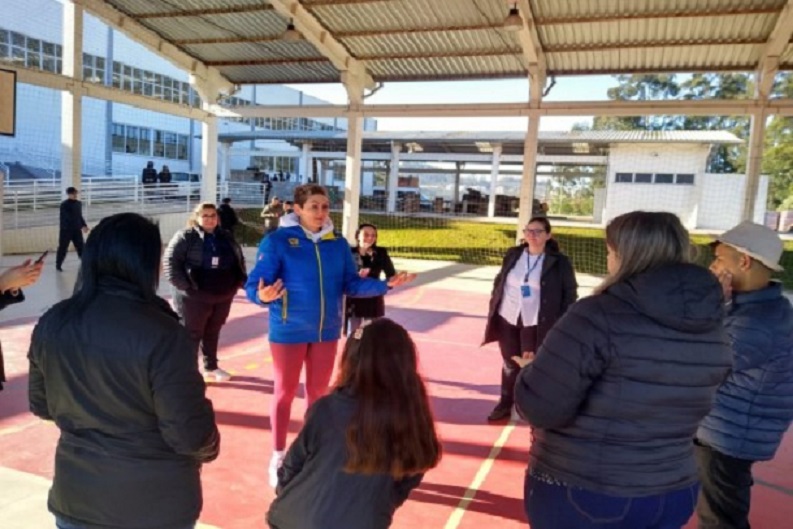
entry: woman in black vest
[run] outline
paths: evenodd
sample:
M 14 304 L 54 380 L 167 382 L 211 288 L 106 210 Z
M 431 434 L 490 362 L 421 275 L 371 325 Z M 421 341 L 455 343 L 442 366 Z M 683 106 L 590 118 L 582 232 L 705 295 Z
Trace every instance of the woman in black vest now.
M 512 358 L 536 352 L 548 331 L 577 298 L 577 286 L 574 269 L 568 258 L 559 252 L 558 245 L 551 237 L 551 224 L 546 217 L 533 217 L 523 230 L 524 242 L 506 253 L 501 268 L 494 281 L 483 345 L 494 341 L 498 341 L 503 362 L 500 400 L 488 417 L 488 421 L 499 421 L 509 417 L 514 403 L 514 387 L 520 368 Z
M 377 246 L 377 228 L 372 224 L 361 224 L 355 234 L 357 244 L 351 248 L 354 260 L 357 264 L 360 276 L 379 279 L 383 272 L 387 281 L 397 274 L 386 248 Z M 347 318 L 348 324 L 346 328 L 351 332 L 359 327 L 366 321 L 385 316 L 384 295 L 368 298 L 347 298 Z

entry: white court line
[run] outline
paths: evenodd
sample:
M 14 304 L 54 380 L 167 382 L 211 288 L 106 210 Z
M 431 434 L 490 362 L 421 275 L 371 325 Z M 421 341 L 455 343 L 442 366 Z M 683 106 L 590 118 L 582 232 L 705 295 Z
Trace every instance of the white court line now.
M 475 497 L 477 492 L 492 469 L 496 459 L 515 428 L 517 423 L 516 419 L 511 419 L 509 423 L 504 427 L 499 438 L 495 442 L 487 458 L 480 467 L 471 483 L 455 509 L 445 524 L 444 529 L 456 529 L 459 525 L 468 507 Z

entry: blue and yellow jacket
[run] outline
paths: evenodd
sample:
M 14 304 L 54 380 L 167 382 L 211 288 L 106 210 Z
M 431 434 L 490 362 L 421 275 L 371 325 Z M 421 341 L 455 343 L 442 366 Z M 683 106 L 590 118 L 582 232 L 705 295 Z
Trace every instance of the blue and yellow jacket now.
M 248 298 L 257 304 L 264 305 L 258 298 L 258 286 L 260 278 L 268 285 L 281 278 L 287 293 L 281 298 L 269 304 L 269 340 L 275 343 L 307 343 L 336 340 L 340 338 L 342 323 L 342 307 L 344 295 L 355 297 L 368 297 L 384 295 L 388 290 L 386 281 L 368 278 L 360 278 L 347 241 L 333 231 L 332 223 L 320 232 L 321 236 L 316 243 L 299 224 L 280 228 L 263 239 L 258 250 L 255 266 L 249 275 L 245 288 Z

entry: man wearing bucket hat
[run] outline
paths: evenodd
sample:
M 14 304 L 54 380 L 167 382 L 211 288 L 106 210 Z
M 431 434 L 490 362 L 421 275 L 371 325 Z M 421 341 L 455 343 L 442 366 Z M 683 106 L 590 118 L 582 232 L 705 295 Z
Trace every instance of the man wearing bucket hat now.
M 734 353 L 732 370 L 717 392 L 712 410 L 701 423 L 696 435 L 695 446 L 701 484 L 696 510 L 700 529 L 749 529 L 750 494 L 753 462 L 773 459 L 793 416 L 793 309 L 783 293 L 781 283 L 770 280 L 774 271 L 782 271 L 779 261 L 783 253 L 783 243 L 775 232 L 763 226 L 746 221 L 721 235 L 713 244 L 715 257 L 710 268 L 722 282 L 727 302 L 725 323 Z

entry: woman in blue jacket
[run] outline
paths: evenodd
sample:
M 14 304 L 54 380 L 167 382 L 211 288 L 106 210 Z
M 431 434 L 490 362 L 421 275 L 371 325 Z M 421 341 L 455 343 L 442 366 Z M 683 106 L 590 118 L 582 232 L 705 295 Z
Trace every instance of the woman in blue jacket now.
M 389 289 L 411 280 L 415 277 L 401 272 L 387 282 L 359 276 L 347 241 L 335 232 L 329 213 L 329 201 L 325 187 L 309 184 L 295 188 L 294 213 L 283 218 L 282 227 L 262 240 L 255 264 L 245 287 L 249 300 L 262 305 L 269 304 L 269 339 L 274 368 L 274 396 L 272 401 L 271 418 L 274 451 L 270 462 L 269 479 L 271 486 L 277 486 L 277 472 L 284 456 L 292 402 L 299 384 L 300 374 L 304 361 L 306 365 L 306 393 L 308 406 L 326 393 L 332 372 L 341 331 L 343 296 L 368 297 L 384 295 Z

